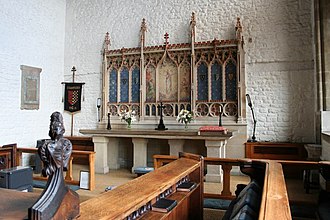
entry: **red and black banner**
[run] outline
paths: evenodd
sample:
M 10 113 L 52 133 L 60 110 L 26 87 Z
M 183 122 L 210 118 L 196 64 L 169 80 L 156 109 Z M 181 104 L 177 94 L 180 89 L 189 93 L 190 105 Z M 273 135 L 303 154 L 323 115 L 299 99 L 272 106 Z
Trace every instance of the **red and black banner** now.
M 81 111 L 81 101 L 82 85 L 85 83 L 65 83 L 65 93 L 64 106 L 64 110 L 71 112 Z

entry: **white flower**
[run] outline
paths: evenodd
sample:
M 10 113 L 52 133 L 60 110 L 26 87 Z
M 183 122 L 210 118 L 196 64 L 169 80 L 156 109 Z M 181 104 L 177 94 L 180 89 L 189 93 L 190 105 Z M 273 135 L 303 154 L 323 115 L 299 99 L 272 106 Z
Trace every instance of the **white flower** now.
M 193 120 L 193 116 L 190 111 L 183 109 L 179 112 L 179 113 L 177 117 L 177 121 L 181 123 L 185 123 L 185 124 L 189 123 Z
M 132 110 L 126 111 L 127 110 L 122 110 L 119 114 L 121 121 L 123 121 L 123 120 L 129 124 L 131 124 L 131 122 L 136 121 L 136 113 L 133 109 L 133 112 Z

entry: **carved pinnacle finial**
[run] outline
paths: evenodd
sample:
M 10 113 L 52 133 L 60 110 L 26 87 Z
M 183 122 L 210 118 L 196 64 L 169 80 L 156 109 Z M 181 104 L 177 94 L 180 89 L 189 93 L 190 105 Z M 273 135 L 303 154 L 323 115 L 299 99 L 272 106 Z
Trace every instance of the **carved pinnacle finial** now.
M 190 24 L 193 26 L 197 25 L 196 24 L 196 21 L 195 12 L 192 12 L 191 20 Z
M 164 43 L 166 47 L 168 46 L 169 42 L 169 34 L 166 32 L 164 36 L 165 42 Z
M 142 20 L 141 27 L 141 31 L 146 32 L 147 30 L 146 21 L 144 17 Z
M 195 14 L 193 11 L 192 14 L 190 23 L 190 27 L 191 35 L 192 43 L 196 42 L 195 41 L 195 37 L 196 33 L 195 34 L 196 30 L 195 32 L 196 26 L 196 19 Z
M 140 35 L 141 47 L 144 47 L 145 45 L 145 34 L 147 31 L 147 27 L 145 18 L 143 18 L 142 21 L 140 31 Z
M 240 22 L 240 18 L 238 17 L 237 17 L 237 21 L 235 29 L 236 29 L 236 39 L 240 41 L 242 40 L 242 36 L 241 35 L 242 31 L 242 27 Z
M 104 48 L 106 51 L 110 50 L 111 42 L 110 41 L 109 32 L 107 32 L 105 38 L 104 44 Z

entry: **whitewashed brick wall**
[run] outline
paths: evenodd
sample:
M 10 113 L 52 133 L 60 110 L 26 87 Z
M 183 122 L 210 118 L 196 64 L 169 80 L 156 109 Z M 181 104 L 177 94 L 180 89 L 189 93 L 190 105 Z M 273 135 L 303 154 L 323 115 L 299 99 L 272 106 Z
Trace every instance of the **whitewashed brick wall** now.
M 37 139 L 48 138 L 49 122 L 52 111 L 60 111 L 63 109 L 61 101 L 62 97 L 62 88 L 64 60 L 65 15 L 66 5 L 65 0 L 53 0 L 49 1 L 37 0 L 21 0 L 11 1 L 1 0 L 0 15 L 0 93 L 1 112 L 0 117 L 0 145 L 11 143 L 17 143 L 21 147 L 35 147 Z M 40 106 L 39 110 L 20 110 L 21 90 L 21 74 L 20 65 L 27 65 L 42 68 L 40 76 L 41 80 L 40 87 L 41 87 Z
M 294 0 L 266 0 L 262 1 L 248 0 L 243 1 L 221 0 L 190 1 L 174 0 L 146 0 L 130 1 L 87 0 L 83 1 L 67 1 L 65 67 L 65 74 L 69 74 L 72 66 L 76 65 L 79 80 L 86 82 L 86 95 L 81 112 L 75 116 L 75 134 L 79 134 L 77 129 L 84 128 L 93 128 L 97 126 L 96 116 L 97 112 L 96 99 L 101 96 L 101 52 L 103 39 L 106 32 L 110 33 L 112 49 L 139 46 L 139 32 L 142 18 L 146 19 L 148 28 L 146 45 L 162 45 L 164 32 L 169 32 L 171 43 L 189 42 L 189 23 L 192 10 L 197 14 L 197 41 L 211 40 L 215 38 L 226 39 L 234 37 L 234 27 L 237 17 L 241 18 L 245 40 L 246 61 L 247 91 L 251 96 L 258 121 L 256 132 L 257 140 L 278 141 L 295 141 L 314 142 L 314 104 L 315 100 L 314 87 L 313 44 L 312 23 L 312 1 Z M 248 134 L 251 135 L 252 125 L 251 113 L 248 108 L 247 112 Z M 241 147 L 239 155 L 243 155 Z M 64 77 L 70 79 L 70 74 Z
M 77 68 L 76 81 L 85 82 L 84 90 L 85 97 L 81 112 L 74 115 L 74 135 L 79 135 L 79 128 L 97 128 L 97 116 L 96 99 L 101 96 L 101 52 L 103 40 L 106 32 L 110 33 L 112 49 L 139 46 L 139 32 L 142 18 L 146 19 L 148 28 L 146 45 L 162 45 L 164 32 L 169 32 L 171 43 L 189 42 L 189 23 L 192 10 L 197 14 L 197 41 L 234 38 L 235 17 L 241 17 L 245 40 L 247 92 L 251 95 L 258 121 L 256 135 L 258 140 L 314 142 L 314 116 L 315 91 L 313 56 L 312 0 L 266 0 L 262 1 L 250 0 L 207 0 L 203 1 L 191 0 L 135 0 L 110 1 L 106 0 L 54 0 L 48 1 L 34 0 L 1 1 L 0 27 L 3 34 L 0 35 L 0 89 L 1 100 L 0 131 L 1 135 L 0 144 L 16 142 L 21 146 L 34 145 L 37 139 L 48 137 L 49 115 L 56 110 L 63 111 L 61 81 L 71 81 L 71 69 L 73 65 Z M 20 110 L 20 64 L 42 67 L 40 109 L 34 111 Z M 229 151 L 230 156 L 244 156 L 243 146 Z M 67 134 L 70 134 L 70 114 L 64 113 Z M 252 130 L 251 114 L 248 108 L 247 113 L 248 131 Z

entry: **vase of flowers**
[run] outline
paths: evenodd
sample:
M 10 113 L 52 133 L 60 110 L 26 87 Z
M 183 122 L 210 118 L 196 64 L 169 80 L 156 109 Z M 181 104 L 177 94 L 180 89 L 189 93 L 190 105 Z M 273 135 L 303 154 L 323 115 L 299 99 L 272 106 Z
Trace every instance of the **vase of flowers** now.
M 191 112 L 185 109 L 182 109 L 179 113 L 177 117 L 177 121 L 181 123 L 184 123 L 185 125 L 185 129 L 189 128 L 188 127 L 188 123 L 189 123 L 193 120 L 193 116 Z
M 121 120 L 121 121 L 125 121 L 127 124 L 127 128 L 130 129 L 131 127 L 132 122 L 135 121 L 136 121 L 136 115 L 135 111 L 129 110 L 130 111 L 122 110 L 119 115 Z

